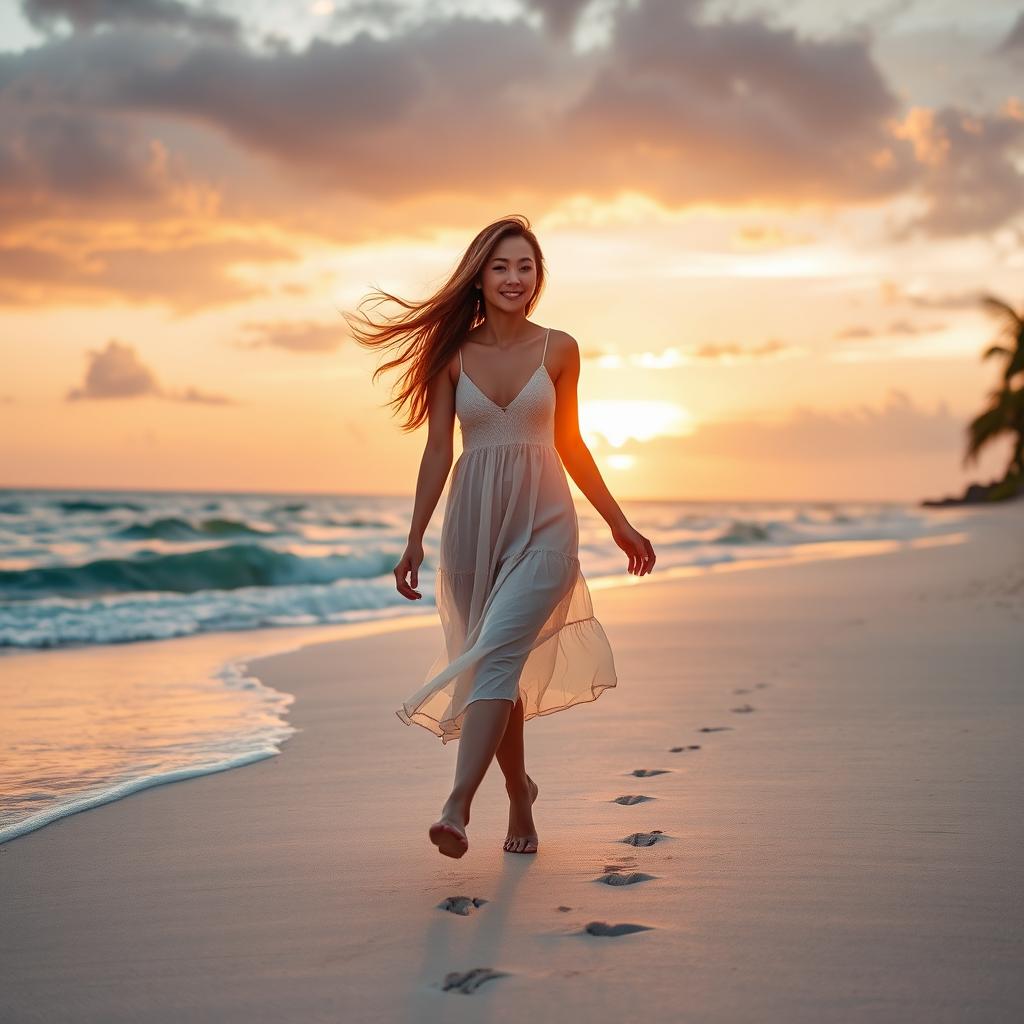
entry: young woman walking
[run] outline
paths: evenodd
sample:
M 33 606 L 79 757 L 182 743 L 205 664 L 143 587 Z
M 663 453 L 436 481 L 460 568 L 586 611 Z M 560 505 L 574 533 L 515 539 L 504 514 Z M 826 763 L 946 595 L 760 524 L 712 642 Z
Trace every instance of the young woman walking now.
M 524 766 L 523 722 L 595 699 L 617 681 L 612 651 L 594 611 L 578 557 L 579 530 L 565 469 L 608 524 L 614 541 L 628 555 L 628 572 L 640 576 L 652 572 L 656 559 L 650 541 L 631 526 L 608 490 L 579 432 L 576 392 L 580 366 L 579 346 L 569 334 L 534 324 L 528 318 L 540 295 L 546 275 L 540 246 L 526 218 L 514 215 L 487 226 L 471 243 L 451 277 L 432 298 L 413 304 L 379 291 L 380 300 L 392 299 L 408 311 L 382 325 L 352 325 L 357 343 L 374 348 L 409 339 L 397 358 L 379 367 L 374 376 L 409 361 L 395 404 L 411 403 L 406 431 L 428 422 L 428 436 L 419 472 L 408 545 L 394 571 L 398 593 L 417 601 L 418 570 L 424 558 L 422 539 L 452 467 L 454 418 L 458 416 L 463 445 L 446 502 L 434 596 L 443 631 L 444 643 L 423 684 L 395 713 L 404 723 L 422 725 L 443 740 L 460 739 L 454 786 L 428 836 L 442 854 L 459 858 L 467 851 L 471 801 L 495 756 L 503 773 L 511 807 L 505 851 L 536 854 L 539 845 L 531 808 L 539 790 Z

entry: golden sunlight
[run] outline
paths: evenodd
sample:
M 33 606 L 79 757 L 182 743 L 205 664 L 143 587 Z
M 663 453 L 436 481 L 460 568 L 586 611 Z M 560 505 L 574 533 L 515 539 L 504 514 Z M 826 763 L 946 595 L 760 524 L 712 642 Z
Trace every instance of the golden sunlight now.
M 580 403 L 579 412 L 580 430 L 585 439 L 603 438 L 614 447 L 621 447 L 628 440 L 646 441 L 662 435 L 684 436 L 693 432 L 693 419 L 689 412 L 675 403 L 655 400 L 591 400 Z

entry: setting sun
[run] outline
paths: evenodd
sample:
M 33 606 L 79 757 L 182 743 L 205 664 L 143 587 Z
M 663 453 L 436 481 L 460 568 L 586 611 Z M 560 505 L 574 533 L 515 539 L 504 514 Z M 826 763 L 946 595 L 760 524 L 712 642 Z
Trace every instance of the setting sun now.
M 622 1019 L 913 1024 L 1022 1018 L 1019 902 L 1007 897 L 1024 722 L 1019 683 L 1024 583 L 1024 1 L 660 0 L 15 0 L 0 4 L 0 947 L 0 1021 L 377 1021 Z
M 625 400 L 591 400 L 582 402 L 579 407 L 580 431 L 587 441 L 600 436 L 615 448 L 622 447 L 628 440 L 649 441 L 660 436 L 684 436 L 691 433 L 693 419 L 690 413 L 675 403 L 652 400 Z

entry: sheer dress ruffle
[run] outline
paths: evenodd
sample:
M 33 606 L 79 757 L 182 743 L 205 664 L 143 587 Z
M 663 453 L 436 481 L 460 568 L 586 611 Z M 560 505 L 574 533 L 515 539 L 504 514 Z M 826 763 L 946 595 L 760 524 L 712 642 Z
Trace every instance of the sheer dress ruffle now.
M 454 468 L 444 514 L 435 595 L 443 635 L 441 649 L 428 670 L 423 685 L 395 712 L 404 723 L 423 726 L 446 742 L 459 736 L 467 705 L 477 699 L 523 700 L 525 720 L 594 700 L 617 682 L 613 654 L 606 635 L 595 615 L 578 556 L 579 525 L 562 463 L 553 442 L 554 387 L 543 362 L 512 403 L 503 409 L 489 400 L 463 372 L 456 390 L 456 408 L 463 436 L 463 451 Z

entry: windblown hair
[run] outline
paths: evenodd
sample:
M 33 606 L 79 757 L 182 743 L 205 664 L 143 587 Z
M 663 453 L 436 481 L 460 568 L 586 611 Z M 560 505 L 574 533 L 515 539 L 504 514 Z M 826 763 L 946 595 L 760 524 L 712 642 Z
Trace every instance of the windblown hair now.
M 517 236 L 525 238 L 533 250 L 537 273 L 537 286 L 525 309 L 528 316 L 539 299 L 546 278 L 542 251 L 526 217 L 513 215 L 494 222 L 479 232 L 469 245 L 455 270 L 433 296 L 420 301 L 408 301 L 377 288 L 359 302 L 358 310 L 373 299 L 375 308 L 389 299 L 405 310 L 376 324 L 361 312 L 362 320 L 354 323 L 349 314 L 343 313 L 356 343 L 366 348 L 397 349 L 397 355 L 374 370 L 373 380 L 390 369 L 409 363 L 399 381 L 398 393 L 388 404 L 398 410 L 407 403 L 410 407 L 407 418 L 400 426 L 404 432 L 414 431 L 428 418 L 428 384 L 437 373 L 442 372 L 464 341 L 470 330 L 487 319 L 482 291 L 475 286 L 494 250 L 503 239 Z

